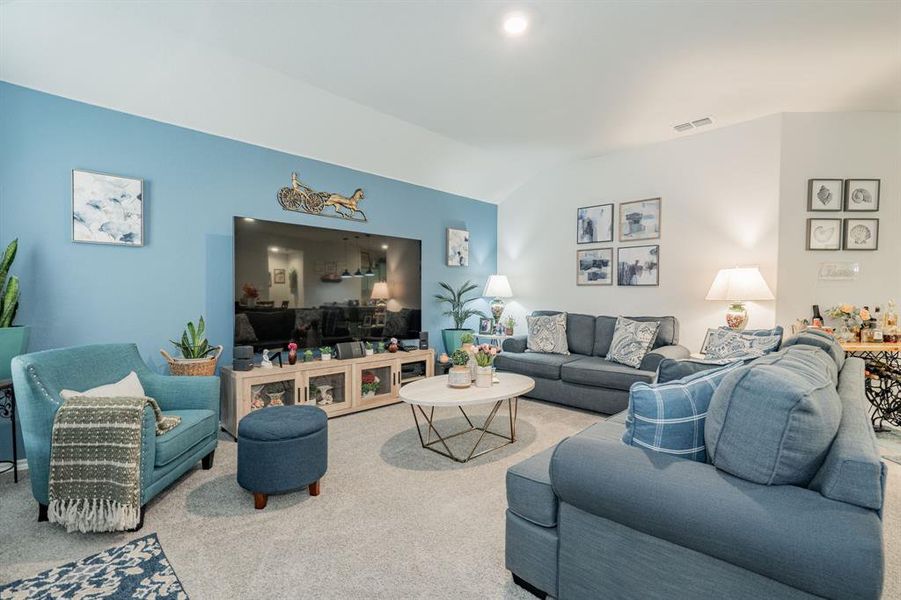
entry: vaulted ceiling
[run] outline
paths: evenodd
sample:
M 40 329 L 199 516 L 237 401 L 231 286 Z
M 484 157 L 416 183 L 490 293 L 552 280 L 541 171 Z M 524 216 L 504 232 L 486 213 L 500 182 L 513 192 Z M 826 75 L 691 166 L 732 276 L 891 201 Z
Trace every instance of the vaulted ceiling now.
M 14 0 L 0 3 L 0 79 L 99 105 L 486 200 L 499 201 L 536 172 L 566 162 L 627 147 L 676 138 L 675 124 L 711 116 L 714 128 L 778 112 L 901 111 L 901 1 L 893 1 L 521 2 L 61 2 Z M 527 35 L 511 39 L 500 32 L 502 16 L 511 9 L 523 10 L 531 19 Z

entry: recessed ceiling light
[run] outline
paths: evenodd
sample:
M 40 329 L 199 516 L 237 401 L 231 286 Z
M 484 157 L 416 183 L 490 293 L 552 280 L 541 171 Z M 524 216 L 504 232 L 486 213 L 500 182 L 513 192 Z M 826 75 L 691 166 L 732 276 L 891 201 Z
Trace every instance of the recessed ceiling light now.
M 274 247 L 270 247 L 270 251 L 278 253 L 277 252 L 280 250 L 278 249 L 280 248 L 272 246 Z
M 527 16 L 520 12 L 514 12 L 506 15 L 503 21 L 503 29 L 506 34 L 510 36 L 518 36 L 523 34 L 528 28 L 529 22 Z
M 255 222 L 255 218 L 245 217 L 242 219 L 247 222 Z
M 390 247 L 386 244 L 382 244 L 381 247 L 381 249 L 386 250 Z

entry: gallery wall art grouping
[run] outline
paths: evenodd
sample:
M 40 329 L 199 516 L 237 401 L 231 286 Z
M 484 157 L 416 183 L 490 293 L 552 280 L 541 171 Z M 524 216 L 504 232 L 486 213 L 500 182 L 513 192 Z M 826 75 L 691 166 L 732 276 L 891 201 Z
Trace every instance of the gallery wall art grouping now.
M 879 219 L 863 216 L 828 217 L 824 215 L 808 217 L 806 224 L 806 249 L 812 251 L 833 251 L 844 250 L 873 251 L 878 250 L 879 226 Z M 810 213 L 870 213 L 879 211 L 881 179 L 837 179 L 819 178 L 808 180 L 808 190 L 807 207 Z
M 630 287 L 655 286 L 659 284 L 659 244 L 637 244 L 626 246 L 584 249 L 577 249 L 577 285 L 613 285 L 615 277 L 616 285 Z M 661 235 L 661 198 L 648 199 L 619 203 L 617 224 L 620 243 L 640 242 L 659 239 Z M 614 242 L 615 204 L 609 203 L 577 208 L 576 239 L 577 245 Z

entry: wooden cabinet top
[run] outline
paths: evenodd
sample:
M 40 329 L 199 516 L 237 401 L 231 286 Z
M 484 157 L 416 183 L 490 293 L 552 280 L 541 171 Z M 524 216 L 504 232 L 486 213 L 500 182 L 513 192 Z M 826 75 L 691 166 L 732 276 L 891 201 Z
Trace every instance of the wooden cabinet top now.
M 400 351 L 393 353 L 386 352 L 352 359 L 341 359 L 333 358 L 327 361 L 317 359 L 309 362 L 301 361 L 302 355 L 298 355 L 298 362 L 294 365 L 289 365 L 283 356 L 284 365 L 280 368 L 276 359 L 272 369 L 265 369 L 255 366 L 251 371 L 234 371 L 232 367 L 228 366 L 221 367 L 222 375 L 239 378 L 281 374 L 292 376 L 299 372 L 313 370 L 356 365 L 364 365 L 372 363 L 381 363 L 387 360 L 395 360 L 406 363 L 422 360 L 433 360 L 434 350 L 430 349 L 426 350 L 417 349 L 409 351 Z
M 892 343 L 874 342 L 863 343 L 861 342 L 841 342 L 841 347 L 847 352 L 878 352 L 901 353 L 901 342 Z

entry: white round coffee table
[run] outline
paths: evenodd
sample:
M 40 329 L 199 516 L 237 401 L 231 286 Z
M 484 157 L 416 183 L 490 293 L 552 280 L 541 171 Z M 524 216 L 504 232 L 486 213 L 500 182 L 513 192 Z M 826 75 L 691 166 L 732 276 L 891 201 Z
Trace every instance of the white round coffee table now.
M 531 391 L 535 385 L 534 380 L 522 375 L 504 372 L 495 374 L 496 382 L 491 387 L 479 388 L 474 385 L 461 389 L 448 386 L 446 375 L 424 379 L 402 386 L 399 393 L 400 399 L 410 405 L 422 447 L 462 463 L 515 442 L 518 397 Z M 445 435 L 436 430 L 434 415 L 436 408 L 457 408 L 467 421 L 469 428 Z M 474 431 L 482 432 L 465 458 L 455 454 L 447 444 L 447 440 Z M 483 425 L 479 427 L 474 425 L 464 408 L 478 405 L 493 405 Z M 509 435 L 488 429 L 506 402 L 509 419 Z M 476 452 L 487 434 L 506 441 L 500 445 Z M 420 414 L 424 420 L 426 432 L 424 436 L 419 419 Z

